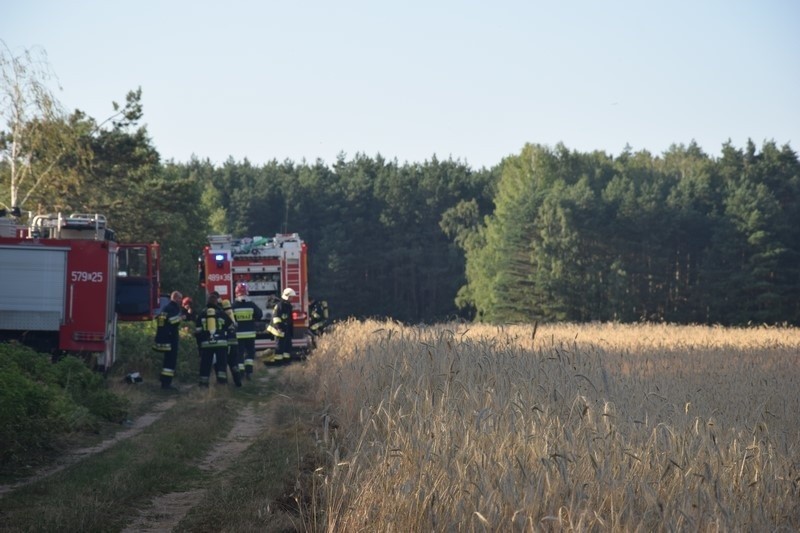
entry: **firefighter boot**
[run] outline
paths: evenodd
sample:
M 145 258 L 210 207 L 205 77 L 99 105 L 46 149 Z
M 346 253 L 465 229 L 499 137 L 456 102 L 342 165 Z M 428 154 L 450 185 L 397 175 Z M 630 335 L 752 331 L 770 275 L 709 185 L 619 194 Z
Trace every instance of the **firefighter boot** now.
M 231 372 L 233 376 L 234 383 L 237 388 L 242 386 L 242 375 L 239 371 L 238 369 L 234 368 Z

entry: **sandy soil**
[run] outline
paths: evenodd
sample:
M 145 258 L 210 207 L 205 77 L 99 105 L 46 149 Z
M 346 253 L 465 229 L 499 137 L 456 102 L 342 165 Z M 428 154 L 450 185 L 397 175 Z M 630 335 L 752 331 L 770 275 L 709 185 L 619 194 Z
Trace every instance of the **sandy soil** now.
M 238 456 L 250 446 L 258 434 L 270 425 L 271 412 L 262 410 L 258 405 L 248 405 L 239 415 L 228 435 L 214 446 L 208 454 L 200 461 L 200 468 L 212 472 L 221 472 L 228 468 Z M 153 499 L 149 506 L 141 510 L 139 516 L 122 531 L 126 533 L 151 533 L 172 531 L 191 509 L 202 501 L 206 491 L 201 489 L 184 492 L 177 492 L 161 495 Z

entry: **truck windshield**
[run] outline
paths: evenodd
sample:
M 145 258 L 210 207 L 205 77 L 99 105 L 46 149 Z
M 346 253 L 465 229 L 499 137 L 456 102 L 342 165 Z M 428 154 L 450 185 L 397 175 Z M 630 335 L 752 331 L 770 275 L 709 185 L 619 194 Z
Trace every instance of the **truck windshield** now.
M 135 248 L 123 248 L 118 251 L 118 275 L 121 277 L 148 277 L 148 260 L 146 247 L 139 247 Z

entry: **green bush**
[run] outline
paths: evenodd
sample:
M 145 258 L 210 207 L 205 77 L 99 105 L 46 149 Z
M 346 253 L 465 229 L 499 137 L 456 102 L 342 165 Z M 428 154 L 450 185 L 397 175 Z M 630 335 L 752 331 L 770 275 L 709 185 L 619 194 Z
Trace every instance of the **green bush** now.
M 14 342 L 9 343 L 0 343 L 0 364 L 13 364 L 23 373 L 34 381 L 53 382 L 53 371 L 51 362 L 51 358 L 47 355 L 39 353 L 24 345 Z
M 41 354 L 25 346 L 15 343 L 0 343 L 0 458 L 4 467 L 9 467 L 44 451 L 56 448 L 60 439 L 71 432 L 96 430 L 103 421 L 119 422 L 127 418 L 128 400 L 112 393 L 102 375 L 89 369 L 85 362 L 75 357 L 64 357 L 53 364 L 49 355 Z M 120 378 L 136 370 L 149 380 L 157 380 L 161 370 L 163 355 L 152 350 L 155 328 L 152 322 L 121 324 L 118 330 L 117 345 L 117 360 L 110 373 Z M 197 347 L 191 330 L 182 330 L 177 370 L 177 381 L 195 381 L 198 371 Z
M 106 382 L 100 374 L 93 372 L 79 359 L 72 357 L 66 357 L 59 360 L 54 366 L 56 381 L 76 404 L 86 409 L 90 414 L 105 420 L 116 422 L 121 422 L 126 418 L 128 405 L 127 401 L 107 390 Z
M 157 377 L 160 372 L 162 357 L 152 349 L 155 335 L 155 327 L 152 321 L 146 322 L 124 323 L 119 325 L 117 335 L 117 358 L 112 370 L 112 374 L 119 377 L 123 377 L 132 372 L 140 372 L 146 379 Z
M 0 457 L 5 465 L 56 447 L 59 437 L 71 432 L 96 429 L 102 420 L 117 422 L 124 420 L 127 413 L 127 401 L 111 393 L 101 375 L 89 369 L 84 361 L 74 357 L 64 357 L 53 365 L 49 355 L 40 354 L 29 348 L 15 343 L 0 343 Z
M 117 358 L 112 371 L 113 375 L 121 378 L 132 372 L 138 372 L 147 380 L 158 380 L 161 371 L 163 360 L 163 354 L 152 349 L 155 336 L 155 327 L 153 321 L 147 322 L 120 324 L 117 336 Z M 199 372 L 199 358 L 192 328 L 182 329 L 180 341 L 178 361 L 176 372 L 176 380 L 183 382 L 194 382 Z
M 0 344 L 0 456 L 4 463 L 24 452 L 47 448 L 54 435 L 64 430 L 62 419 L 59 412 L 58 390 L 48 386 L 50 376 L 46 369 L 51 366 L 47 357 L 22 346 L 10 344 Z

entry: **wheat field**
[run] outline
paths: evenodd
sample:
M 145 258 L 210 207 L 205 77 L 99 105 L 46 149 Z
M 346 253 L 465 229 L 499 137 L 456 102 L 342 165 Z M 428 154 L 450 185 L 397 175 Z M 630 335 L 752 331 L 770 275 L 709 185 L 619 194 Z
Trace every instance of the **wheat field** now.
M 316 438 L 328 465 L 316 471 L 314 501 L 325 521 L 315 528 L 327 531 L 799 531 L 800 527 L 800 331 L 796 328 L 733 328 L 665 325 L 574 324 L 497 326 L 462 324 L 412 327 L 390 322 L 352 320 L 338 324 L 304 365 L 287 369 L 287 379 L 314 392 L 321 424 Z

